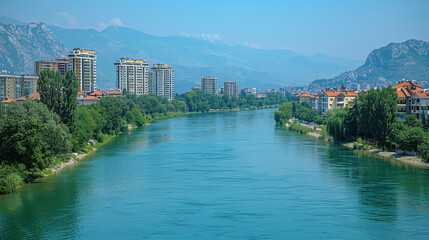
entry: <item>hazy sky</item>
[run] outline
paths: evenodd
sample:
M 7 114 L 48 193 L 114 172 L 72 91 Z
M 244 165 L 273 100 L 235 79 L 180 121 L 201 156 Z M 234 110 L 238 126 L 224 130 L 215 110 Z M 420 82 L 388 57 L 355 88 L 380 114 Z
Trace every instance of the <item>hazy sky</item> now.
M 206 0 L 120 1 L 95 1 L 89 0 L 55 1 L 47 0 L 33 1 L 6 0 L 1 3 L 0 14 L 27 22 L 40 22 L 70 28 L 93 28 L 101 30 L 110 25 L 118 25 L 140 30 L 146 33 L 160 36 L 175 35 L 192 35 L 209 34 L 230 45 L 245 45 L 267 49 L 288 49 L 309 55 L 321 53 L 333 56 L 360 60 L 364 60 L 370 51 L 392 42 L 398 42 L 413 38 L 429 41 L 429 0 L 409 0 L 399 1 L 395 0 L 325 1 L 284 1 L 222 0 L 210 1 Z

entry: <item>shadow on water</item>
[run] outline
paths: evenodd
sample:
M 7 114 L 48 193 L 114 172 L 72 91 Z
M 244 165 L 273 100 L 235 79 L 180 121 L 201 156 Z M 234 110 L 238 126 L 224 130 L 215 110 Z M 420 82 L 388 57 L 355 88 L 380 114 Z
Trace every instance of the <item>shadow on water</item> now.
M 6 195 L 0 195 L 0 200 L 2 204 L 0 206 L 0 239 L 44 239 L 49 238 L 53 239 L 61 237 L 67 238 L 76 235 L 76 231 L 77 215 L 75 207 L 78 203 L 79 199 L 77 185 L 74 181 L 67 182 L 67 188 L 57 184 L 30 184 L 26 185 L 17 193 Z M 45 179 L 46 182 L 55 181 L 56 176 L 51 176 Z M 55 194 L 50 193 L 55 192 Z
M 340 179 L 343 179 L 345 184 L 351 185 L 351 189 L 356 189 L 361 204 L 358 205 L 364 218 L 376 221 L 395 221 L 397 217 L 399 204 L 410 204 L 419 207 L 425 208 L 429 199 L 429 172 L 424 169 L 391 159 L 375 155 L 369 152 L 349 149 L 342 146 L 321 142 L 317 144 L 326 145 L 326 148 L 320 148 L 327 152 L 321 155 L 322 166 L 327 168 Z M 405 196 L 406 202 L 400 202 Z

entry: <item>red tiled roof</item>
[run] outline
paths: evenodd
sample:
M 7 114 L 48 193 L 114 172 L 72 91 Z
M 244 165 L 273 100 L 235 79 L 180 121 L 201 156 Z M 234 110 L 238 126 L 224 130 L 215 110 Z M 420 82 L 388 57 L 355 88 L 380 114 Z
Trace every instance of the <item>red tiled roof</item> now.
M 325 91 L 326 95 L 330 97 L 334 97 L 338 96 L 341 92 L 337 92 Z
M 121 95 L 124 94 L 118 91 L 107 91 L 107 94 L 110 95 Z
M 416 88 L 424 89 L 424 88 L 416 84 L 414 84 L 410 82 L 406 81 L 407 82 L 403 82 L 396 85 L 391 88 L 395 89 L 404 88 L 404 87 L 409 86 L 416 86 Z
M 26 97 L 25 96 L 15 99 L 15 101 L 25 101 L 26 99 Z
M 429 97 L 428 93 L 419 91 L 417 91 L 413 94 L 417 94 L 419 97 L 424 98 L 429 98 Z
M 35 93 L 33 94 L 28 98 L 35 99 L 40 99 L 40 94 L 39 93 Z
M 405 98 L 406 97 L 404 93 L 402 91 L 398 91 L 396 92 L 398 96 L 398 98 Z
M 99 98 L 91 96 L 86 96 L 86 97 L 81 100 L 99 100 Z
M 87 95 L 92 96 L 97 96 L 95 95 L 99 96 L 106 95 L 104 93 L 98 90 L 94 91 Z
M 300 97 L 311 97 L 312 95 L 308 93 L 305 93 L 299 96 Z
M 344 92 L 343 94 L 348 97 L 356 97 L 359 95 L 357 93 L 349 92 Z
M 80 95 L 85 95 L 85 94 L 79 91 L 78 92 L 77 94 Z
M 15 100 L 13 99 L 9 99 L 1 102 L 4 103 L 8 103 L 15 102 Z

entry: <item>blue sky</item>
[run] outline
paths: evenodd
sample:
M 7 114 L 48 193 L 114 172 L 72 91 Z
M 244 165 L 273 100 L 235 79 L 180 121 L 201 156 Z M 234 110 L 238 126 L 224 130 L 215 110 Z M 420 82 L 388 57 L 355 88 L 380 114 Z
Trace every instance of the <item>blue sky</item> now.
M 350 1 L 277 1 L 229 0 L 205 1 L 187 0 L 173 1 L 169 0 L 157 1 L 92 1 L 88 0 L 58 1 L 45 0 L 37 1 L 3 1 L 0 14 L 26 22 L 40 22 L 70 28 L 94 28 L 100 30 L 110 25 L 118 25 L 135 29 L 158 36 L 179 35 L 196 35 L 207 34 L 231 45 L 246 45 L 258 48 L 271 49 L 288 49 L 309 55 L 320 53 L 332 56 L 360 60 L 364 60 L 370 51 L 393 42 L 398 42 L 413 38 L 429 41 L 429 1 L 421 0 L 400 1 L 396 0 Z

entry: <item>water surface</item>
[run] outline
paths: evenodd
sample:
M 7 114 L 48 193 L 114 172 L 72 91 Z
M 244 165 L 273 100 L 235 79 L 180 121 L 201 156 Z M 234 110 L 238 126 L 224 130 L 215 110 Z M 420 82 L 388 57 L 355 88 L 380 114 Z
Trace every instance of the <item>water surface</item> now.
M 274 126 L 273 110 L 267 110 L 197 114 L 160 121 L 136 130 L 129 135 L 119 136 L 77 165 L 67 168 L 59 174 L 45 178 L 39 183 L 25 185 L 18 193 L 0 196 L 0 239 L 30 238 L 35 239 L 81 238 L 102 239 L 328 239 L 429 239 L 429 171 L 421 168 L 324 142 Z

